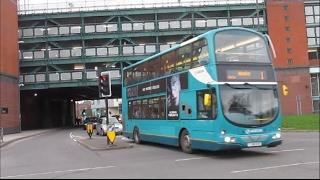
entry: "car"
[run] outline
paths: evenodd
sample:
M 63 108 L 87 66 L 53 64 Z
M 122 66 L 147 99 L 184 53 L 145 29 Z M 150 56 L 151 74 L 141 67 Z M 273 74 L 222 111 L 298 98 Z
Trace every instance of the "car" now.
M 101 117 L 96 126 L 97 135 L 106 135 L 107 127 L 107 125 L 106 120 L 107 120 L 105 116 Z M 114 129 L 117 135 L 122 134 L 123 128 L 122 124 L 118 121 L 116 117 L 109 117 L 109 123 L 108 125 L 114 125 Z
M 118 119 L 116 120 L 120 121 L 118 122 L 122 124 L 122 116 L 120 115 L 113 115 L 110 117 L 114 117 Z
M 99 120 L 99 118 L 95 117 L 87 117 L 83 122 L 83 126 L 84 124 L 83 129 L 86 130 L 86 125 L 89 123 L 93 123 L 93 128 L 95 129 L 97 124 Z

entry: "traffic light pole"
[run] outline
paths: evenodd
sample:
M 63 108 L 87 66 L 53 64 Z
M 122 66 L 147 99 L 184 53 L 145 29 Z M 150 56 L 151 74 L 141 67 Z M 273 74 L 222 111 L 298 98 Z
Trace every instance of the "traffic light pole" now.
M 105 97 L 106 112 L 106 118 L 107 130 L 108 132 L 109 118 L 108 103 L 108 97 Z M 109 145 L 110 144 L 108 134 L 107 137 L 107 145 Z

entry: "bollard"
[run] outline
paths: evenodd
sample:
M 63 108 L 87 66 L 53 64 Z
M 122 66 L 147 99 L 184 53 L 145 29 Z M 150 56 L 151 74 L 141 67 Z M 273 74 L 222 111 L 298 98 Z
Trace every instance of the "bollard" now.
M 116 139 L 116 133 L 114 129 L 116 127 L 113 125 L 109 125 L 107 128 L 106 134 L 107 136 L 107 141 L 113 145 Z
M 93 124 L 92 123 L 88 123 L 86 126 L 86 129 L 88 134 L 91 140 L 91 137 L 93 133 Z

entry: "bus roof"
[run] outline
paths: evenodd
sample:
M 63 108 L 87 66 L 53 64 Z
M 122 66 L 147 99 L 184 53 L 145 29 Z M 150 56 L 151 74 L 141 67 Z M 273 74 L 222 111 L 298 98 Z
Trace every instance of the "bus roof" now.
M 167 53 L 168 52 L 172 51 L 176 49 L 184 46 L 198 40 L 199 39 L 204 37 L 208 35 L 209 34 L 214 34 L 220 31 L 236 29 L 240 30 L 244 30 L 254 32 L 256 33 L 257 32 L 251 29 L 240 27 L 224 27 L 222 28 L 214 29 L 199 35 L 193 38 L 183 42 L 181 44 L 177 44 L 174 46 L 161 52 L 160 52 L 140 61 L 133 64 L 123 69 L 124 71 L 128 69 L 136 66 L 149 60 Z

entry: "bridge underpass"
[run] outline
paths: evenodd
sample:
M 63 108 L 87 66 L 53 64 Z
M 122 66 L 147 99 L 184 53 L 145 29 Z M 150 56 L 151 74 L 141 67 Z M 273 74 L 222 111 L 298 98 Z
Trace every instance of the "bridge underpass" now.
M 87 87 L 81 87 L 59 88 L 47 89 L 25 90 L 21 91 L 21 103 L 21 126 L 22 130 L 37 129 L 47 128 L 62 127 L 72 127 L 74 124 L 76 116 L 75 110 L 75 102 L 82 100 L 99 100 L 98 86 L 89 86 Z M 121 85 L 112 85 L 112 95 L 111 99 L 117 98 L 121 98 Z

